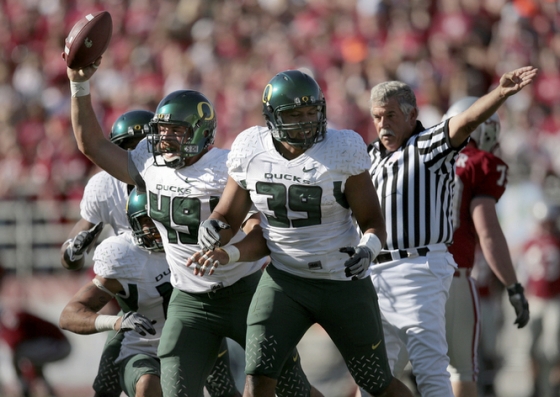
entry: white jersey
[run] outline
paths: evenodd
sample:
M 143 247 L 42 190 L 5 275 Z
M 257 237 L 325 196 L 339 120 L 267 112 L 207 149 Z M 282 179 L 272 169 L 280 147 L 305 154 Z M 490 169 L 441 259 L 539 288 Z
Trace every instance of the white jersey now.
M 197 276 L 193 275 L 193 269 L 185 267 L 188 259 L 201 248 L 197 245 L 199 224 L 207 219 L 218 202 L 228 178 L 226 163 L 228 150 L 214 148 L 209 151 L 194 164 L 180 169 L 154 165 L 153 154 L 148 151 L 144 140 L 129 155 L 145 183 L 148 196 L 148 212 L 160 232 L 169 264 L 172 272 L 172 286 L 187 292 L 196 293 L 207 292 L 234 284 L 240 279 L 260 269 L 264 261 L 252 262 L 241 262 L 220 266 L 213 275 Z M 230 242 L 235 243 L 246 235 L 240 230 Z
M 248 190 L 255 207 L 263 214 L 261 225 L 271 253 L 271 258 L 275 267 L 301 277 L 342 280 L 349 280 L 344 273 L 344 262 L 350 257 L 345 253 L 340 253 L 338 248 L 358 245 L 359 235 L 351 216 L 351 212 L 344 195 L 345 184 L 348 177 L 368 171 L 370 163 L 363 139 L 354 131 L 328 129 L 324 140 L 314 145 L 303 154 L 290 161 L 284 158 L 275 148 L 269 128 L 256 126 L 243 131 L 234 141 L 228 159 L 229 175 L 242 187 Z
M 84 190 L 83 197 L 80 204 L 80 214 L 83 219 L 93 224 L 101 222 L 112 227 L 114 234 L 117 235 L 130 229 L 125 210 L 128 195 L 127 190 L 127 184 L 118 180 L 106 172 L 101 171 L 90 178 Z
M 116 361 L 120 363 L 124 358 L 137 354 L 146 354 L 157 358 L 157 349 L 166 316 L 166 312 L 172 290 L 170 279 L 170 271 L 164 254 L 149 252 L 138 247 L 133 241 L 132 232 L 127 232 L 117 236 L 113 236 L 106 239 L 98 246 L 93 257 L 95 274 L 108 279 L 116 279 L 123 286 L 124 292 L 116 295 L 118 301 L 124 312 L 133 311 L 143 314 L 151 320 L 155 320 L 154 328 L 157 334 L 143 336 L 133 331 L 126 332 L 121 347 L 120 353 Z

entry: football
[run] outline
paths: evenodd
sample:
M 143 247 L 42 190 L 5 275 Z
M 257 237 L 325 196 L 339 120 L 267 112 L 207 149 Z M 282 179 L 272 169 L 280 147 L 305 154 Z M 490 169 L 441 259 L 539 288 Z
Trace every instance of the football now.
M 108 47 L 112 34 L 112 19 L 110 13 L 105 11 L 89 14 L 82 18 L 74 25 L 65 41 L 65 46 L 63 56 L 66 62 L 67 66 L 73 69 L 79 69 L 90 65 L 102 55 Z

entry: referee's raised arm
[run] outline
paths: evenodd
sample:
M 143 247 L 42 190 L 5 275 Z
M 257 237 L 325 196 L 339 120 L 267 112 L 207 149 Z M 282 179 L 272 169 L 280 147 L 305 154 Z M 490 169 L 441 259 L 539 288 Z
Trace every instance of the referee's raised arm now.
M 531 66 L 527 66 L 506 73 L 500 78 L 499 85 L 487 94 L 478 99 L 476 102 L 463 112 L 451 118 L 448 125 L 449 135 L 451 142 L 454 147 L 460 146 L 476 128 L 498 110 L 508 97 L 513 95 L 532 82 L 537 73 L 538 69 Z

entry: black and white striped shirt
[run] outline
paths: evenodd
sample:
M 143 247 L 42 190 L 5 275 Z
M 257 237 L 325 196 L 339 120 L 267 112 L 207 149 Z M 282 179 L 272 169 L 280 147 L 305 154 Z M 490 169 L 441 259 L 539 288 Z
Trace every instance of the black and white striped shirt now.
M 417 122 L 416 128 L 410 138 L 396 152 L 388 153 L 378 139 L 367 147 L 372 163 L 370 174 L 378 195 L 385 218 L 387 231 L 387 241 L 385 249 L 391 250 L 423 247 L 428 245 L 442 243 L 451 244 L 453 235 L 452 215 L 453 207 L 454 167 L 455 160 L 462 147 L 452 148 L 448 138 L 447 121 L 425 130 L 421 123 Z

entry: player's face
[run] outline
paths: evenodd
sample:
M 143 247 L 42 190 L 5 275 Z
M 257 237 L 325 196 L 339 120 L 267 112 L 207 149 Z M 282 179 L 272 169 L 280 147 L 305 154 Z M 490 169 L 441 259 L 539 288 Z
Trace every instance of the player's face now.
M 146 241 L 143 242 L 148 246 L 151 246 L 154 241 L 161 245 L 162 241 L 160 234 L 152 220 L 152 219 L 147 216 L 140 216 L 138 219 L 143 231 L 146 235 L 142 238 Z
M 181 144 L 186 142 L 192 138 L 192 129 L 191 129 L 184 125 L 163 124 L 159 123 L 158 126 L 158 132 L 162 138 L 159 143 L 159 149 L 162 153 L 162 155 L 167 162 L 170 162 L 178 158 L 181 148 Z
M 387 103 L 383 104 L 377 103 L 372 105 L 372 112 L 373 122 L 381 142 L 387 150 L 391 152 L 397 150 L 402 144 L 413 132 L 416 122 L 416 111 L 411 112 L 408 119 L 400 108 L 395 97 L 389 99 Z
M 293 124 L 295 128 L 284 128 L 283 130 L 288 134 L 291 139 L 295 139 L 302 140 L 311 138 L 317 133 L 316 123 L 319 117 L 319 112 L 316 106 L 308 106 L 287 110 L 279 113 L 283 125 Z

